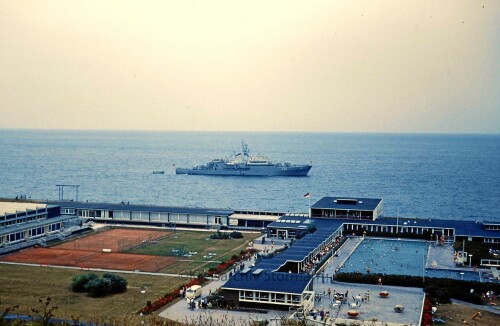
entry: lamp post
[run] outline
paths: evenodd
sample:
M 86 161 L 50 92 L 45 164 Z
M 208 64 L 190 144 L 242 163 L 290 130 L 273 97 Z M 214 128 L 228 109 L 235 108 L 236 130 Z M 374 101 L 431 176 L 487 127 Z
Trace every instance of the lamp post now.
M 471 267 L 472 256 L 474 255 L 470 254 L 469 255 L 469 259 L 470 257 L 469 263 L 469 267 Z
M 147 290 L 143 289 L 140 291 L 141 295 L 142 306 L 144 309 L 145 305 L 145 295 L 146 291 Z M 140 315 L 142 319 L 143 319 L 143 314 L 141 313 Z M 142 320 L 141 319 L 141 323 L 144 324 L 144 320 Z
M 142 295 L 141 297 L 142 303 L 143 308 L 145 305 L 145 300 L 144 302 L 145 296 L 146 291 L 143 289 L 140 291 Z

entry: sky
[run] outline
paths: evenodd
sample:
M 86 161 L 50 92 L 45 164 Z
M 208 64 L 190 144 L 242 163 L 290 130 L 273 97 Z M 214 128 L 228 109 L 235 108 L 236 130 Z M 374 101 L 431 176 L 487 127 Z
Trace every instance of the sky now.
M 368 0 L 282 1 L 213 1 L 41 0 L 0 0 L 0 129 L 35 129 L 207 131 L 347 132 L 500 133 L 500 0 L 463 0 L 376 1 Z

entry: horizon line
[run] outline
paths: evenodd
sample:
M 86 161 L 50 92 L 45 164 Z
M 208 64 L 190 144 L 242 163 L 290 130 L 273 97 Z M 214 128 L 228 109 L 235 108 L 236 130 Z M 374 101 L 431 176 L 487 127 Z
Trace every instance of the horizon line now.
M 420 135 L 482 135 L 484 136 L 489 135 L 493 136 L 500 135 L 500 132 L 465 132 L 461 131 L 453 132 L 425 131 L 312 131 L 308 130 L 302 131 L 279 131 L 247 130 L 175 130 L 145 129 L 77 129 L 55 128 L 6 128 L 0 127 L 0 131 L 36 131 L 59 132 L 115 132 L 120 133 L 124 132 L 151 133 L 251 133 L 262 134 L 269 133 L 276 134 L 280 133 L 297 134 L 387 134 Z

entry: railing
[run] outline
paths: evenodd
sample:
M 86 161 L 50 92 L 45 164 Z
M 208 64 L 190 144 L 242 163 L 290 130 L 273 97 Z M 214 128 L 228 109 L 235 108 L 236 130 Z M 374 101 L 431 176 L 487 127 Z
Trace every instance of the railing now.
M 500 260 L 496 259 L 481 259 L 481 263 L 480 264 L 481 266 L 494 267 L 500 267 Z

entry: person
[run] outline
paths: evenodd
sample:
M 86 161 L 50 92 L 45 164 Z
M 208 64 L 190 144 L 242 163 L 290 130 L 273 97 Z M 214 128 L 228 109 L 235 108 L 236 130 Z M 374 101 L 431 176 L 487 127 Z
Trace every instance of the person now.
M 329 299 L 331 298 L 331 290 L 329 287 L 327 291 Z
M 382 285 L 382 279 L 380 276 L 378 279 L 378 285 Z

